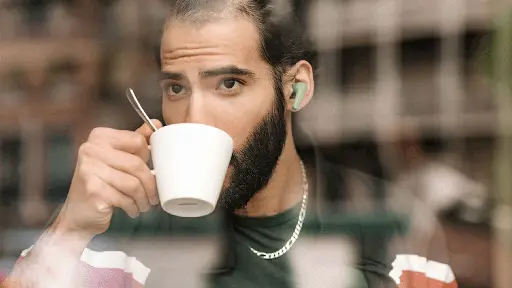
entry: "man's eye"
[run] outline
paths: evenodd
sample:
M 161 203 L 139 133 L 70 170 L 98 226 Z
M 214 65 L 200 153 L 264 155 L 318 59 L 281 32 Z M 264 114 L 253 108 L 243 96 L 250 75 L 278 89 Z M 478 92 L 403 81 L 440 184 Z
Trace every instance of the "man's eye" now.
M 235 79 L 226 79 L 221 82 L 220 89 L 225 90 L 233 90 L 237 88 L 238 88 L 239 85 L 241 85 L 241 82 Z
M 169 95 L 181 94 L 180 93 L 184 90 L 183 86 L 177 85 L 170 85 L 168 89 Z
M 188 92 L 186 88 L 186 87 L 183 86 L 178 84 L 167 83 L 163 83 L 162 86 L 164 96 L 169 98 L 170 99 L 177 100 L 185 96 L 187 96 Z

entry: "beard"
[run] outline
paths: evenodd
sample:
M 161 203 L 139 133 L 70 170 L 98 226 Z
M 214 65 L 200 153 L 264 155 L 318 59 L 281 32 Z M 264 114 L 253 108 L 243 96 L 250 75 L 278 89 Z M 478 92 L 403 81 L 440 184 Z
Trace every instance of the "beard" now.
M 274 102 L 270 112 L 260 121 L 250 135 L 246 143 L 243 147 L 234 151 L 231 161 L 232 172 L 231 179 L 220 195 L 219 203 L 230 212 L 233 212 L 246 207 L 249 200 L 267 185 L 273 174 L 283 150 L 286 140 L 287 135 L 285 113 L 285 99 L 281 81 L 276 80 L 274 84 Z

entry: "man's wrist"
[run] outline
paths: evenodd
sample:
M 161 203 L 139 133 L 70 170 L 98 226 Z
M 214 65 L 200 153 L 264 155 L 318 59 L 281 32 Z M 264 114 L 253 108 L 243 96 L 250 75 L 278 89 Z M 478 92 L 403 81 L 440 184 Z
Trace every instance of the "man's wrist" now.
M 69 238 L 76 242 L 76 241 L 87 244 L 94 238 L 95 234 L 93 232 L 83 229 L 70 224 L 68 220 L 67 222 L 60 214 L 55 220 L 50 227 L 51 232 L 58 238 Z

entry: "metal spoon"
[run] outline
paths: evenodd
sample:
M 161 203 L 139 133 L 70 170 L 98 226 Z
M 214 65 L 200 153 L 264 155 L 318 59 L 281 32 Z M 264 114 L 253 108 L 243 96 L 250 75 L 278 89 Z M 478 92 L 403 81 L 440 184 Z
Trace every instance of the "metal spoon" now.
M 130 103 L 135 110 L 138 114 L 150 128 L 154 131 L 158 130 L 157 129 L 155 125 L 152 122 L 143 109 L 140 104 L 132 89 L 127 87 L 126 91 L 126 95 Z
M 127 88 L 126 91 L 126 95 L 129 101 L 132 106 L 136 111 L 140 117 L 144 120 L 145 123 L 149 125 L 153 131 L 156 131 L 157 129 L 145 112 L 138 101 L 138 100 L 133 91 L 131 88 Z M 152 169 L 150 170 L 153 175 L 155 175 L 155 171 Z M 151 150 L 150 146 L 147 147 Z

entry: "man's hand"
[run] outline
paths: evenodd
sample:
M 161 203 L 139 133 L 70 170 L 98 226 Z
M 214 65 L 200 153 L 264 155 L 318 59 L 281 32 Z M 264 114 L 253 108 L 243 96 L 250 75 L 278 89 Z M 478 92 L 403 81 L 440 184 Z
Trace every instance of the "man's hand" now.
M 150 155 L 148 140 L 153 131 L 145 124 L 136 131 L 128 131 L 105 128 L 96 128 L 91 132 L 87 141 L 79 149 L 77 163 L 68 196 L 56 222 L 61 231 L 76 232 L 92 237 L 108 230 L 115 206 L 121 208 L 130 216 L 135 218 L 142 212 L 147 212 L 154 205 L 158 205 L 158 198 L 155 179 L 147 165 Z M 163 127 L 161 123 L 157 120 L 152 121 L 158 128 Z

